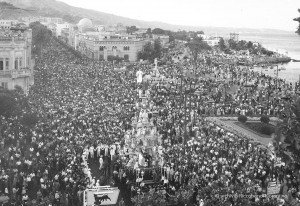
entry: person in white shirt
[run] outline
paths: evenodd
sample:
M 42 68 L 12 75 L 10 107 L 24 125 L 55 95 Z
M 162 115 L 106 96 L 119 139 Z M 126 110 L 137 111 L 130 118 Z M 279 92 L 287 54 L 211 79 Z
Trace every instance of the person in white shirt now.
M 89 150 L 90 156 L 92 158 L 94 158 L 94 147 L 92 145 Z
M 141 71 L 137 71 L 136 75 L 137 79 L 137 83 L 142 83 L 143 77 L 143 72 Z
M 100 157 L 101 146 L 99 144 L 97 147 L 97 157 Z
M 104 161 L 103 160 L 103 156 L 101 155 L 99 159 L 100 167 L 99 165 L 99 169 L 100 171 L 103 167 L 103 163 Z

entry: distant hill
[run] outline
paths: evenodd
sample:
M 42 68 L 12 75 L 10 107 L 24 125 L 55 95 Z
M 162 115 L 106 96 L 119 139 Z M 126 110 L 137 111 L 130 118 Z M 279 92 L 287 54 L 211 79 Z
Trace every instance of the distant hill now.
M 15 19 L 24 16 L 31 15 L 32 11 L 31 10 L 23 9 L 22 9 L 11 4 L 6 2 L 0 2 L 0 18 L 6 19 L 10 18 L 11 19 Z
M 14 10 L 10 12 L 4 12 L 0 11 L 0 18 L 12 18 L 18 16 L 38 16 L 61 17 L 67 20 L 71 23 L 76 23 L 82 18 L 88 18 L 92 20 L 96 24 L 110 25 L 114 24 L 121 23 L 126 26 L 134 25 L 138 27 L 147 28 L 161 28 L 167 30 L 176 30 L 197 31 L 201 30 L 208 34 L 217 34 L 222 35 L 227 34 L 228 36 L 230 32 L 241 32 L 254 33 L 261 32 L 261 30 L 251 29 L 212 27 L 196 27 L 190 26 L 174 25 L 166 23 L 153 21 L 145 21 L 133 19 L 128 18 L 106 13 L 98 11 L 80 8 L 71 6 L 63 2 L 58 1 L 54 0 L 0 0 L 0 2 L 7 2 L 12 4 L 16 7 L 33 10 L 31 12 L 23 11 L 22 14 L 17 14 L 19 11 Z M 286 33 L 286 31 L 275 30 L 271 30 L 263 30 L 263 32 L 267 32 L 274 33 L 282 32 Z

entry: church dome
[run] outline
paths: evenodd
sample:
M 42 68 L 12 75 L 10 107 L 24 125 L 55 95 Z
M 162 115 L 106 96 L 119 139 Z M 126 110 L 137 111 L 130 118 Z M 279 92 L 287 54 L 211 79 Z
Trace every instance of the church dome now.
M 92 28 L 93 26 L 93 24 L 91 20 L 86 18 L 84 18 L 80 20 L 78 24 L 78 28 L 82 31 L 88 29 L 88 28 Z

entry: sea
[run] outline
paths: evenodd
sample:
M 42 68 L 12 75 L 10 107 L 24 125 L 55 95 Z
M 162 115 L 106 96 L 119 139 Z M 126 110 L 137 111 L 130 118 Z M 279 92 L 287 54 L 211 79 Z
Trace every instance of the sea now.
M 260 43 L 264 47 L 269 50 L 276 51 L 280 53 L 285 54 L 295 60 L 300 60 L 300 36 L 295 33 L 291 31 L 292 32 L 280 32 L 276 33 L 264 32 L 239 33 L 239 40 L 245 40 Z M 284 68 L 278 72 L 278 78 L 285 79 L 289 82 L 295 83 L 296 82 L 300 82 L 300 62 L 291 62 L 284 64 L 279 64 L 278 68 Z M 261 68 L 255 68 L 254 70 L 261 72 L 261 71 L 266 74 L 272 76 L 276 76 L 276 66 L 273 70 L 269 69 L 266 71 L 265 69 L 261 70 Z

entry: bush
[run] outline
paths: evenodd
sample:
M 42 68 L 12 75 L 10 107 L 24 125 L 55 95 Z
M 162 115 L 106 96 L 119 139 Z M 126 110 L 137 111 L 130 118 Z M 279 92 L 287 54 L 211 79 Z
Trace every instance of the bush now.
M 245 115 L 241 115 L 238 117 L 238 121 L 244 123 L 247 121 L 247 117 Z
M 261 117 L 260 120 L 263 124 L 264 123 L 268 124 L 270 122 L 270 118 L 269 117 L 264 115 L 264 116 Z
M 268 125 L 265 125 L 261 127 L 261 133 L 266 135 L 270 135 L 274 133 L 275 131 L 276 130 L 272 127 Z

